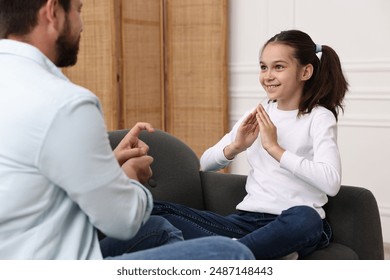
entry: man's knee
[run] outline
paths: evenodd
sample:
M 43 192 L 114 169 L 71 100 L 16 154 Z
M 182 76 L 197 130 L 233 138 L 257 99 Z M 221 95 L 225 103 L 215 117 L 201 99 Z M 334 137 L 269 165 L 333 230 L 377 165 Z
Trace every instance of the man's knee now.
M 146 224 L 150 227 L 151 227 L 157 230 L 163 230 L 168 231 L 177 230 L 177 228 L 173 226 L 170 222 L 161 216 L 150 216 L 150 217 Z

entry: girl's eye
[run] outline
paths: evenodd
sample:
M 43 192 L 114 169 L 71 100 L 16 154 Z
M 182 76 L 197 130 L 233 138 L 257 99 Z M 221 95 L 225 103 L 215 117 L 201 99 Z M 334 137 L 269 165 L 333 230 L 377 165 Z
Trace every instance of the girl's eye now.
M 276 64 L 275 69 L 280 70 L 284 69 L 284 66 L 281 65 L 277 65 Z
M 262 66 L 261 64 L 260 69 L 263 71 L 267 70 L 267 67 L 263 65 Z

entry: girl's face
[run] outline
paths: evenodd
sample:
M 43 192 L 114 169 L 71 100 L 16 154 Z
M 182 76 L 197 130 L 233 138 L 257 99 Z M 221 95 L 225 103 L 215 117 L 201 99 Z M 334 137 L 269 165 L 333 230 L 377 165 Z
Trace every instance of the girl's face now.
M 260 73 L 259 80 L 266 92 L 269 99 L 278 101 L 278 108 L 282 110 L 293 110 L 298 109 L 299 104 L 303 89 L 304 82 L 311 77 L 312 72 L 310 70 L 311 65 L 304 66 L 300 65 L 293 55 L 294 49 L 289 46 L 275 42 L 271 42 L 262 51 L 260 59 Z

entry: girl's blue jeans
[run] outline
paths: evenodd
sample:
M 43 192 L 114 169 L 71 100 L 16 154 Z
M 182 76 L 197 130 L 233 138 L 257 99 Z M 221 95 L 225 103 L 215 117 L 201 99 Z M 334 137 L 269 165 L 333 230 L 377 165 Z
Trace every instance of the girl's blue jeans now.
M 250 249 L 257 259 L 275 259 L 283 257 L 296 251 L 301 258 L 309 254 L 315 250 L 327 246 L 331 237 L 331 229 L 326 220 L 322 220 L 318 213 L 313 208 L 306 206 L 296 206 L 284 211 L 279 215 L 240 211 L 234 214 L 224 216 L 208 211 L 198 210 L 181 205 L 167 202 L 155 202 L 154 208 L 151 214 L 161 216 L 167 219 L 172 225 L 181 230 L 185 239 L 191 239 L 201 237 L 218 235 L 235 238 Z

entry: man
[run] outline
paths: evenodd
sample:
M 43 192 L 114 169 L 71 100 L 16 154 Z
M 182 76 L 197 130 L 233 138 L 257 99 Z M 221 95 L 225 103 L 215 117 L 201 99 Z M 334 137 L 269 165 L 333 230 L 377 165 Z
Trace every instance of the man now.
M 70 82 L 58 68 L 76 64 L 81 31 L 83 27 L 81 16 L 82 0 L 0 0 L 0 129 L 2 137 L 0 143 L 0 259 L 99 259 L 103 258 L 132 259 L 219 259 L 254 258 L 247 248 L 234 241 L 224 238 L 201 239 L 193 241 L 182 241 L 181 233 L 166 221 L 157 217 L 149 218 L 153 202 L 150 192 L 142 185 L 152 176 L 150 165 L 153 159 L 147 155 L 148 146 L 137 138 L 141 130 L 154 131 L 149 123 L 137 123 L 113 152 L 110 147 L 104 122 L 97 97 L 89 91 Z M 108 236 L 99 243 L 96 228 Z M 169 243 L 173 244 L 143 251 L 148 248 Z M 136 250 L 142 250 L 135 253 L 124 253 Z

